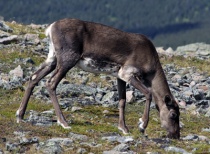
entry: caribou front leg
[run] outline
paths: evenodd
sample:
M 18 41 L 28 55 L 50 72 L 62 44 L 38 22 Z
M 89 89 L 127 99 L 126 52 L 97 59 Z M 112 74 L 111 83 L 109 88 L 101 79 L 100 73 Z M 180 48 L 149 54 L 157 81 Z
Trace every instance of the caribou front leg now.
M 146 106 L 144 110 L 144 112 L 142 118 L 140 118 L 140 122 L 139 125 L 140 131 L 144 133 L 144 131 L 146 128 L 148 124 L 149 120 L 149 114 L 150 106 L 152 98 L 152 95 L 150 90 L 143 84 L 141 80 L 137 79 L 137 76 L 141 76 L 139 75 L 141 74 L 138 68 L 131 66 L 127 66 L 129 65 L 121 67 L 121 68 L 118 73 L 119 78 L 129 83 L 145 95 L 146 99 Z
M 138 80 L 137 78 L 133 76 L 130 81 L 131 85 L 132 85 L 145 95 L 146 99 L 146 102 L 144 112 L 142 118 L 139 119 L 139 128 L 142 133 L 144 133 L 145 130 L 148 124 L 149 120 L 149 116 L 150 106 L 152 99 L 152 95 L 150 91 L 142 82 L 143 81 Z
M 122 131 L 124 135 L 125 134 L 129 134 L 127 133 L 129 132 L 127 127 L 125 123 L 125 112 L 126 96 L 126 82 L 118 78 L 117 79 L 118 90 L 119 98 L 119 118 L 118 129 Z

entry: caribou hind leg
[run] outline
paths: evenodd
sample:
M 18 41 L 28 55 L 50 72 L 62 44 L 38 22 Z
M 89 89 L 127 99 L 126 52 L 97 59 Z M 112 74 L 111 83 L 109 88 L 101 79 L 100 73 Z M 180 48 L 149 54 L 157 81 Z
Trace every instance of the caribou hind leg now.
M 126 96 L 126 82 L 118 78 L 117 79 L 118 90 L 119 98 L 119 120 L 118 129 L 122 131 L 124 135 L 125 134 L 129 134 L 127 133 L 129 132 L 127 127 L 125 123 L 125 112 Z
M 50 97 L 54 107 L 57 118 L 57 122 L 59 126 L 60 125 L 65 129 L 69 129 L 71 128 L 68 124 L 60 108 L 58 100 L 56 96 L 56 90 L 57 86 L 62 79 L 71 68 L 75 66 L 78 61 L 79 61 L 80 55 L 73 51 L 67 49 L 67 52 L 63 53 L 62 55 L 57 57 L 57 64 L 56 69 L 54 73 L 51 77 L 47 82 L 46 84 L 49 94 Z M 69 55 L 66 55 L 67 54 Z
M 40 68 L 40 69 L 35 72 L 30 78 L 27 89 L 26 90 L 23 98 L 19 108 L 16 113 L 17 122 L 19 123 L 21 119 L 22 120 L 23 119 L 27 106 L 29 100 L 32 92 L 34 88 L 41 79 L 43 78 L 55 69 L 56 64 L 56 60 L 53 60 L 55 61 L 48 63 L 50 62 L 44 62 Z

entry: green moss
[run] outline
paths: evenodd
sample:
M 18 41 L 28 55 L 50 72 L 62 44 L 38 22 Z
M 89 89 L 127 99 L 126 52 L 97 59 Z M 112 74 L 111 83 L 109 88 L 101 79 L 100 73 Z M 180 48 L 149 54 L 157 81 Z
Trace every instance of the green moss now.
M 46 38 L 46 35 L 44 33 L 40 33 L 39 36 L 40 39 L 42 39 Z

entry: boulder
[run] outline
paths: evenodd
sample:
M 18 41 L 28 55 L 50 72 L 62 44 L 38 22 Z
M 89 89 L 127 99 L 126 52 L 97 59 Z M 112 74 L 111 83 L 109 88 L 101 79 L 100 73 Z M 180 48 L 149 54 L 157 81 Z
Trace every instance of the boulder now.
M 12 69 L 9 73 L 10 75 L 18 77 L 23 78 L 23 71 L 20 65 L 17 66 L 19 67 L 16 67 L 13 71 Z

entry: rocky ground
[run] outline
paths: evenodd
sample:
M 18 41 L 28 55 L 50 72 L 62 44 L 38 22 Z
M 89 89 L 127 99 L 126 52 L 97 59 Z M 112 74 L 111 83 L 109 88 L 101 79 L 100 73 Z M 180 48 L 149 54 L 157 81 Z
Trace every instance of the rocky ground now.
M 47 77 L 40 82 L 33 92 L 32 101 L 36 102 L 40 102 L 46 105 L 40 111 L 38 107 L 32 107 L 27 111 L 26 116 L 25 123 L 18 125 L 14 122 L 15 116 L 14 116 L 24 91 L 27 82 L 31 73 L 38 69 L 38 65 L 48 53 L 48 42 L 42 33 L 47 25 L 33 25 L 23 26 L 14 22 L 9 24 L 0 20 L 0 50 L 1 54 L 0 65 L 0 81 L 1 97 L 0 108 L 7 107 L 3 100 L 7 98 L 16 108 L 12 110 L 13 117 L 8 118 L 4 116 L 3 109 L 0 110 L 0 128 L 5 130 L 0 130 L 0 153 L 89 153 L 118 154 L 153 153 L 206 153 L 210 152 L 210 81 L 209 71 L 205 71 L 204 66 L 208 68 L 210 53 L 210 45 L 199 43 L 178 47 L 175 51 L 170 48 L 166 50 L 157 47 L 161 60 L 170 61 L 162 64 L 171 90 L 180 106 L 182 115 L 181 120 L 182 133 L 180 142 L 165 138 L 160 127 L 159 120 L 156 116 L 154 102 L 151 107 L 152 113 L 151 118 L 150 127 L 154 127 L 153 121 L 157 125 L 156 132 L 148 131 L 155 128 L 148 128 L 147 136 L 142 135 L 133 131 L 127 136 L 122 135 L 116 128 L 117 124 L 117 110 L 118 102 L 116 82 L 114 78 L 103 75 L 93 75 L 75 68 L 67 74 L 66 78 L 62 80 L 57 89 L 57 94 L 59 98 L 61 108 L 66 114 L 70 124 L 75 125 L 72 131 L 63 131 L 61 127 L 55 126 L 55 114 L 50 102 L 47 91 L 44 86 Z M 145 97 L 131 86 L 127 85 L 128 119 L 132 119 L 129 114 L 135 112 L 137 107 L 142 108 Z M 172 61 L 178 57 L 184 62 L 192 59 L 192 65 L 184 66 L 178 66 Z M 138 113 L 134 125 L 130 124 L 131 129 L 137 129 L 137 122 L 141 114 Z M 109 131 L 99 126 L 107 127 L 101 119 L 106 118 L 106 124 L 111 125 Z M 4 126 L 5 120 L 9 120 L 14 127 L 10 125 Z M 193 63 L 202 63 L 201 69 L 197 68 Z M 115 123 L 109 122 L 109 118 L 113 118 Z M 84 127 L 84 130 L 79 131 L 80 127 Z M 82 121 L 73 120 L 76 117 Z M 13 132 L 7 130 L 11 127 Z M 92 125 L 96 124 L 100 124 L 95 127 Z M 17 99 L 17 95 L 21 95 Z M 54 131 L 55 135 L 52 135 Z

